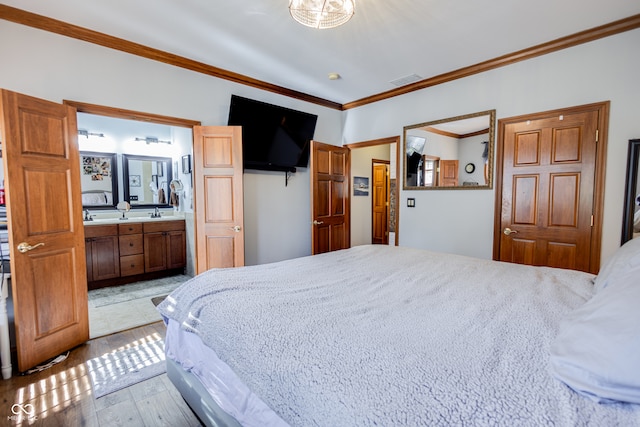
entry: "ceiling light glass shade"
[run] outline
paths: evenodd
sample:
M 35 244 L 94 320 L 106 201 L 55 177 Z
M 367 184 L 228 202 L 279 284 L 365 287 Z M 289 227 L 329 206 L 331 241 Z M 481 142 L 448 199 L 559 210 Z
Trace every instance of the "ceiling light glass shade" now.
M 292 16 L 297 22 L 309 27 L 321 29 L 333 28 L 341 25 L 350 20 L 355 11 L 355 0 L 290 0 L 289 9 Z

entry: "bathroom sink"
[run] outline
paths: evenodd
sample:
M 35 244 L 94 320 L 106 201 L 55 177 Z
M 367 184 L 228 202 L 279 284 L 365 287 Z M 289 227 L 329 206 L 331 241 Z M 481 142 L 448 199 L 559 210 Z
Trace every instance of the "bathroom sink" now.
M 168 221 L 177 220 L 181 220 L 185 219 L 179 216 L 168 215 L 157 218 L 145 217 L 142 216 L 128 217 L 124 220 L 119 217 L 113 218 L 94 218 L 90 221 L 83 221 L 85 226 L 97 225 L 112 224 L 146 222 Z

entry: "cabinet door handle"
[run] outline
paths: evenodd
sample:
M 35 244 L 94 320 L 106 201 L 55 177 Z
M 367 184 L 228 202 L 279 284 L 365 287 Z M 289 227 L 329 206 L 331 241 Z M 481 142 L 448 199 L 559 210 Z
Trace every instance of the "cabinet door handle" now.
M 129 245 L 131 247 L 133 247 L 134 245 L 131 241 Z

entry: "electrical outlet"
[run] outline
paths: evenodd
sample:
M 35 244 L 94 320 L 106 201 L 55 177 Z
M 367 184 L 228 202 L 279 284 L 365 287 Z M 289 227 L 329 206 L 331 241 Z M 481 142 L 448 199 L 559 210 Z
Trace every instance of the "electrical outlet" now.
M 415 207 L 415 198 L 408 198 L 407 201 L 407 207 L 413 207 L 411 208 Z

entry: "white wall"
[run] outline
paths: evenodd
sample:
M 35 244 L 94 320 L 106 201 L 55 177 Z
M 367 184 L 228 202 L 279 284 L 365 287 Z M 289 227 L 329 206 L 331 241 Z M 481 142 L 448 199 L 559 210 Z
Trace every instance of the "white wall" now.
M 611 100 L 607 153 L 602 257 L 606 259 L 620 244 L 628 140 L 640 137 L 640 81 L 637 71 L 640 67 L 640 29 L 631 31 L 483 73 L 347 111 L 343 142 L 348 143 L 372 139 L 385 135 L 402 134 L 403 126 L 496 108 L 497 119 L 603 101 Z M 492 258 L 494 204 L 495 190 L 440 190 L 436 191 L 402 191 L 400 195 L 400 244 L 485 258 Z M 416 198 L 416 208 L 406 208 L 407 197 Z
M 231 93 L 319 115 L 314 139 L 331 144 L 352 143 L 401 134 L 403 126 L 496 108 L 498 119 L 522 114 L 611 100 L 607 162 L 602 256 L 606 257 L 619 247 L 628 139 L 640 137 L 640 79 L 636 76 L 640 65 L 640 29 L 613 36 L 484 73 L 350 110 L 344 113 L 233 83 L 1 20 L 0 39 L 12 41 L 0 44 L 0 87 L 57 102 L 66 99 L 196 120 L 208 125 L 226 125 Z M 488 258 L 492 257 L 494 190 L 400 192 L 400 244 Z M 309 174 L 302 168 L 285 187 L 283 173 L 245 173 L 245 224 L 247 265 L 310 254 Z M 416 198 L 416 208 L 406 208 L 406 197 Z
M 0 42 L 0 87 L 25 94 L 57 102 L 65 99 L 107 106 L 201 121 L 203 125 L 226 125 L 231 93 L 318 115 L 314 139 L 331 144 L 341 144 L 342 112 L 241 85 L 72 39 L 0 20 L 0 40 L 12 42 Z M 245 173 L 245 264 L 257 264 L 310 254 L 310 228 L 309 175 L 306 169 L 300 169 L 290 181 L 288 186 L 284 187 L 284 174 L 260 173 Z

